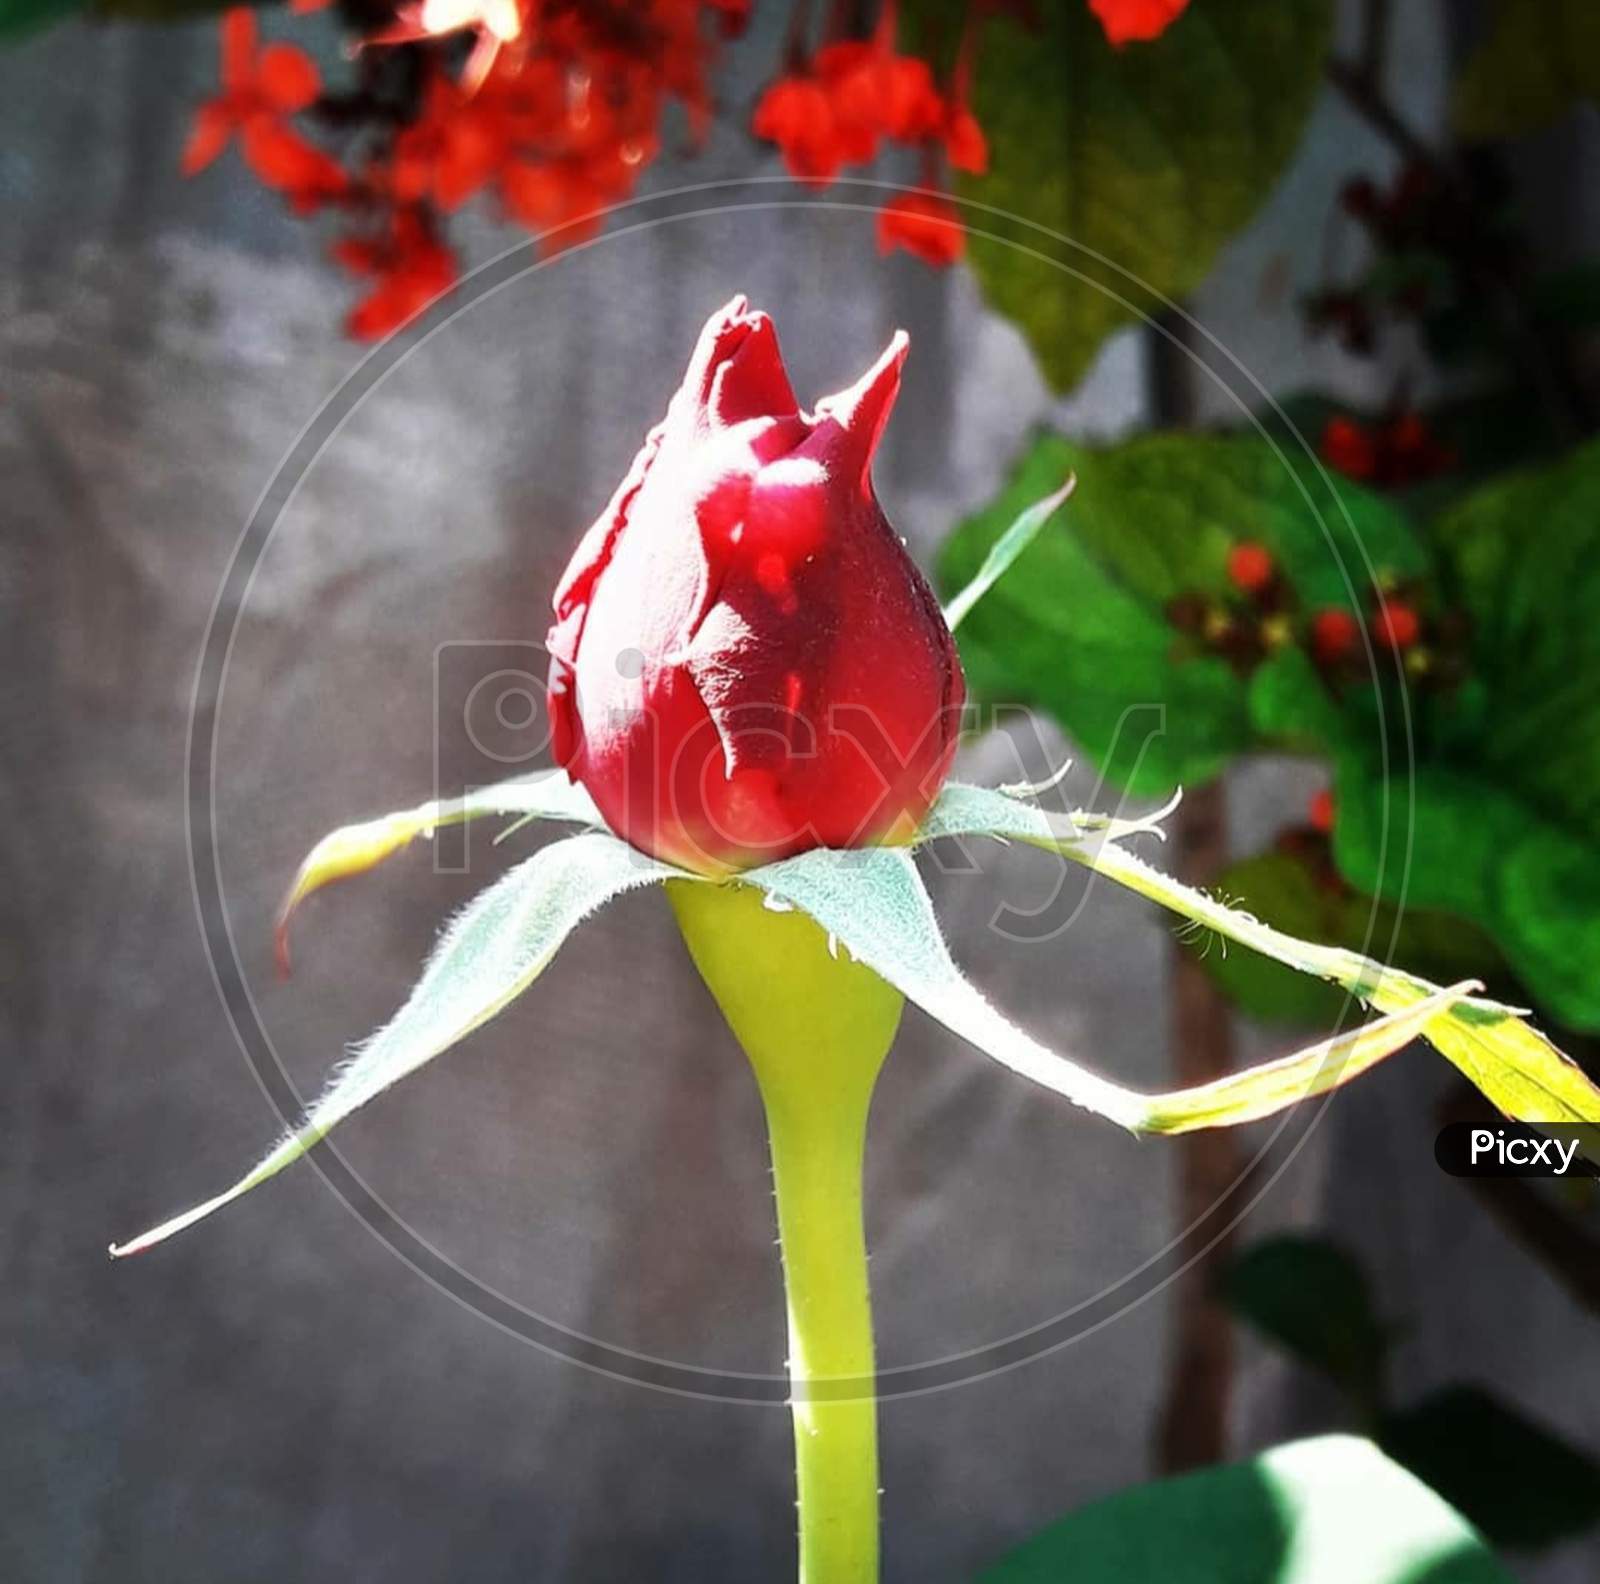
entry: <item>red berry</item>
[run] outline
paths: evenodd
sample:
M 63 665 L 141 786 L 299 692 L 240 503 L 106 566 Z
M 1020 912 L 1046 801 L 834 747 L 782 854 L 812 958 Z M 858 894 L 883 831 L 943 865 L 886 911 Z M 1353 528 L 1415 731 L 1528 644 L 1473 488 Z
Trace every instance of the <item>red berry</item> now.
M 1314 658 L 1323 665 L 1333 665 L 1351 656 L 1358 646 L 1360 635 L 1359 625 L 1351 613 L 1341 608 L 1332 608 L 1318 612 L 1312 621 L 1310 631 L 1311 647 Z
M 1308 808 L 1308 819 L 1313 829 L 1324 834 L 1331 832 L 1334 820 L 1334 803 L 1331 791 L 1325 788 L 1316 793 L 1310 801 Z
M 1258 593 L 1267 587 L 1273 579 L 1276 570 L 1274 561 L 1269 551 L 1261 544 L 1251 541 L 1244 541 L 1232 546 L 1227 559 L 1227 576 L 1236 587 L 1248 593 Z
M 1337 416 L 1329 419 L 1325 426 L 1319 447 L 1320 456 L 1329 466 L 1353 479 L 1368 480 L 1374 477 L 1377 469 L 1377 451 L 1372 435 L 1364 426 L 1346 417 Z
M 1420 635 L 1420 621 L 1415 610 L 1401 600 L 1384 598 L 1377 606 L 1372 625 L 1375 637 L 1396 651 L 1404 650 L 1415 643 Z

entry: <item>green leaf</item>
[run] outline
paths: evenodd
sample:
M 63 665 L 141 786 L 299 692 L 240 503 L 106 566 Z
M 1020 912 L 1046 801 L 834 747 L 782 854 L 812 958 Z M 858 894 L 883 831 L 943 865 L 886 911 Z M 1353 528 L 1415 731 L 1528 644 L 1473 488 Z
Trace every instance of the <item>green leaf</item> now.
M 445 931 L 405 1004 L 339 1071 L 301 1124 L 246 1175 L 223 1193 L 111 1251 L 115 1257 L 141 1252 L 230 1203 L 296 1161 L 346 1117 L 397 1081 L 437 1056 L 502 1010 L 538 977 L 572 929 L 588 914 L 623 891 L 670 878 L 680 872 L 647 858 L 613 836 L 596 832 L 575 836 L 543 848 L 474 898 Z
M 1600 1031 L 1600 622 L 1600 443 L 1456 498 L 1421 541 L 1396 506 L 1347 483 L 1327 480 L 1268 438 L 1152 435 L 1096 452 L 1048 435 L 1034 444 L 999 500 L 959 528 L 941 553 L 940 579 L 953 588 L 970 576 L 1017 513 L 1069 470 L 1081 478 L 1070 515 L 1028 553 L 1028 576 L 1003 580 L 962 627 L 961 645 L 974 695 L 994 704 L 1033 705 L 1056 717 L 1113 785 L 1152 796 L 1213 778 L 1241 753 L 1261 749 L 1325 756 L 1339 771 L 1335 863 L 1356 892 L 1377 897 L 1395 914 L 1453 915 L 1489 937 L 1518 990 L 1567 1027 Z M 1405 584 L 1431 626 L 1417 657 L 1431 666 L 1404 700 L 1386 662 L 1367 680 L 1326 676 L 1307 655 L 1311 614 L 1335 606 L 1359 614 L 1372 601 L 1371 579 Z M 1227 583 L 1228 550 L 1243 539 L 1264 545 L 1283 579 L 1287 604 L 1267 612 Z M 1255 645 L 1237 665 L 1194 629 L 1196 608 Z M 1419 919 L 1419 963 L 1453 960 L 1443 929 Z M 1440 981 L 1479 976 L 1477 935 L 1464 933 L 1471 971 L 1429 973 Z M 1350 943 L 1349 919 L 1303 932 Z
M 1439 983 L 1475 979 L 1494 985 L 1506 977 L 1505 967 L 1491 940 L 1477 927 L 1452 915 L 1379 901 L 1351 889 L 1333 873 L 1330 859 L 1317 860 L 1308 854 L 1271 850 L 1234 862 L 1217 877 L 1216 890 L 1264 922 L 1291 934 L 1396 960 Z M 1196 948 L 1204 967 L 1234 1005 L 1258 1020 L 1309 1027 L 1331 1027 L 1347 1008 L 1347 992 L 1307 977 L 1249 949 L 1203 950 Z
M 1219 1283 L 1218 1295 L 1233 1312 L 1309 1367 L 1318 1370 L 1365 1405 L 1376 1405 L 1381 1391 L 1388 1336 L 1374 1309 L 1365 1273 L 1343 1249 L 1326 1239 L 1285 1235 L 1254 1244 L 1230 1264 Z
M 289 968 L 288 926 L 299 905 L 326 885 L 367 872 L 419 837 L 430 836 L 438 827 L 462 823 L 484 816 L 521 816 L 505 835 L 538 817 L 604 828 L 603 819 L 588 792 L 560 770 L 516 778 L 448 800 L 427 802 L 417 807 L 337 829 L 320 840 L 303 861 L 279 909 L 276 924 L 276 953 L 281 973 Z
M 1466 1515 L 1495 1546 L 1538 1549 L 1584 1531 L 1600 1520 L 1600 1468 L 1593 1458 L 1483 1389 L 1468 1384 L 1446 1387 L 1383 1419 L 1377 1437 L 1386 1453 L 1407 1467 Z
M 1496 0 L 1487 36 L 1467 61 L 1454 88 L 1453 120 L 1461 137 L 1476 140 L 1518 137 L 1552 123 L 1580 101 L 1600 99 L 1600 9 L 1590 0 Z
M 1511 1584 L 1511 1580 L 1466 1521 L 1431 1490 L 1363 1439 L 1332 1436 L 1280 1446 L 1248 1461 L 1129 1489 L 1068 1516 L 982 1575 L 985 1584 L 1238 1584 Z
M 1319 87 L 1330 35 L 1331 7 L 1325 0 L 1210 0 L 1193 6 L 1154 44 L 1115 50 L 1086 4 L 1038 6 L 1039 28 L 996 17 L 985 25 L 973 101 L 990 143 L 989 175 L 960 178 L 960 192 L 996 212 L 968 212 L 968 225 L 1008 240 L 972 235 L 969 259 L 990 304 L 1021 327 L 1049 381 L 1063 391 L 1079 382 L 1108 333 L 1200 284 L 1223 246 L 1255 213 L 1295 151 Z M 965 7 L 950 0 L 918 0 L 902 8 L 921 39 L 955 41 Z
M 1433 529 L 1445 578 L 1470 625 L 1470 664 L 1480 695 L 1432 712 L 1419 748 L 1424 761 L 1414 779 L 1387 780 L 1371 760 L 1351 759 L 1340 771 L 1335 855 L 1341 871 L 1359 888 L 1417 907 L 1455 912 L 1486 928 L 1531 996 L 1561 1022 L 1586 1031 L 1600 1029 L 1600 622 L 1600 443 L 1591 443 L 1551 468 L 1520 473 L 1476 492 L 1439 518 Z
M 990 548 L 975 576 L 945 607 L 943 614 L 948 627 L 954 631 L 977 603 L 1007 571 L 1037 535 L 1075 488 L 1077 478 L 1069 474 L 1064 483 L 1052 494 L 1023 510 Z
M 1541 1006 L 1570 1026 L 1590 1031 L 1600 1026 L 1600 855 L 1586 840 L 1541 817 L 1508 788 L 1466 773 L 1424 768 L 1411 781 L 1341 776 L 1335 851 L 1339 867 L 1357 885 L 1374 887 L 1392 901 L 1404 894 L 1408 906 L 1457 913 L 1489 929 L 1513 972 Z
M 1027 842 L 1077 862 L 1230 941 L 1248 947 L 1302 972 L 1334 983 L 1385 1014 L 1424 1012 L 1420 1032 L 1506 1115 L 1534 1124 L 1600 1122 L 1600 1092 L 1582 1071 L 1511 1008 L 1482 996 L 1460 996 L 1399 968 L 1389 968 L 1360 952 L 1297 938 L 1160 872 L 1124 848 L 1117 832 L 1087 838 L 1082 816 L 1055 815 L 1005 795 L 973 787 L 946 788 L 925 822 L 920 837 L 986 835 Z M 1293 1082 L 1305 1081 L 1303 1093 L 1318 1092 L 1345 1080 L 1383 1053 L 1375 1024 L 1360 1032 L 1369 1042 L 1353 1050 L 1334 1042 L 1200 1088 L 1152 1099 L 1137 1125 L 1212 1125 L 1261 1115 L 1293 1098 Z M 1237 1115 L 1206 1114 L 1208 1095 L 1237 1105 Z M 1257 1072 L 1263 1077 L 1260 1093 L 1251 1084 Z
M 1258 437 L 1157 434 L 1096 451 L 1047 434 L 1032 442 L 1000 497 L 957 528 L 938 558 L 939 581 L 952 590 L 972 578 L 1015 517 L 1071 471 L 1080 483 L 1059 530 L 1041 538 L 1028 554 L 1027 576 L 1005 579 L 971 615 L 962 630 L 961 647 L 973 692 L 993 703 L 1037 705 L 1059 720 L 1113 784 L 1150 797 L 1209 780 L 1240 753 L 1257 746 L 1321 749 L 1370 740 L 1379 720 L 1370 684 L 1336 700 L 1303 653 L 1311 613 L 1332 605 L 1353 610 L 1365 601 L 1372 570 L 1400 579 L 1426 575 L 1428 559 L 1402 512 L 1353 484 L 1327 477 L 1294 451 Z M 1183 596 L 1244 627 L 1263 617 L 1227 580 L 1228 553 L 1246 539 L 1267 547 L 1299 602 L 1287 618 L 1287 645 L 1246 675 L 1174 624 L 1168 603 Z

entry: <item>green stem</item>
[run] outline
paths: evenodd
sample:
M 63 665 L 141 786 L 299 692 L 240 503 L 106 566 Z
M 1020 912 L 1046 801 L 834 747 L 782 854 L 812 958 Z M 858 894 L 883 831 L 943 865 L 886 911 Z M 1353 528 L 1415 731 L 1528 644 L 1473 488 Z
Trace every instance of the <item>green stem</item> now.
M 873 1584 L 878 1575 L 878 1474 L 873 1339 L 862 1209 L 862 1177 L 866 1118 L 876 1069 L 834 1090 L 812 1082 L 790 1064 L 755 1063 L 768 1123 L 786 1287 L 800 1534 L 800 1584 Z
M 862 1206 L 862 1176 L 866 1123 L 875 1081 L 898 1024 L 903 998 L 870 970 L 831 948 L 825 933 L 802 912 L 775 912 L 749 887 L 670 881 L 667 889 L 692 956 L 751 1061 L 762 1096 L 769 1131 L 788 1308 L 789 1366 L 796 1452 L 801 1584 L 874 1584 L 878 1576 L 878 1476 L 873 1344 Z

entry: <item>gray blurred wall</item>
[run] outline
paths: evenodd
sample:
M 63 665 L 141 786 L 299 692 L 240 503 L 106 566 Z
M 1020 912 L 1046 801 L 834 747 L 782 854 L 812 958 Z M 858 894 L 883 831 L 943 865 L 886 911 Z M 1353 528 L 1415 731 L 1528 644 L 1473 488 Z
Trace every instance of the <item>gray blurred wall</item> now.
M 283 451 L 360 355 L 336 333 L 345 283 L 231 159 L 190 184 L 175 175 L 190 108 L 214 77 L 211 27 L 66 29 L 0 56 L 0 794 L 10 815 L 0 882 L 0 1578 L 48 1584 L 162 1581 L 782 1579 L 792 1565 L 790 1430 L 782 1412 L 667 1396 L 581 1370 L 515 1340 L 416 1277 L 304 1165 L 165 1249 L 113 1267 L 104 1245 L 218 1188 L 267 1144 L 278 1124 L 228 1030 L 195 921 L 183 832 L 185 734 L 198 645 L 236 536 Z M 306 910 L 291 984 L 271 979 L 267 924 L 287 874 L 323 830 L 431 793 L 433 653 L 452 639 L 540 637 L 553 580 L 671 390 L 702 317 L 738 288 L 773 310 L 803 396 L 851 379 L 898 323 L 913 335 L 907 385 L 878 472 L 884 502 L 924 558 L 959 513 L 987 498 L 1033 424 L 1115 434 L 1145 413 L 1142 347 L 1122 336 L 1070 402 L 1050 398 L 1012 330 L 983 314 L 969 278 L 876 258 L 865 212 L 753 210 L 645 230 L 560 261 L 481 303 L 389 378 L 305 479 L 251 587 L 220 716 L 218 842 L 231 914 L 265 1025 L 303 1092 L 399 1001 L 441 918 L 505 859 L 478 843 L 472 877 L 435 875 L 420 852 Z M 782 1308 L 760 1118 L 753 1088 L 653 893 L 589 922 L 529 997 L 346 1127 L 340 1153 L 401 1218 L 464 1270 L 542 1314 L 620 1346 L 711 1368 L 772 1372 L 783 1362 Z M 868 1172 L 880 1353 L 891 1366 L 984 1346 L 1089 1299 L 1158 1251 L 1171 1234 L 1172 1159 L 1029 1089 L 912 1011 L 878 1097 Z M 1373 1263 L 1384 1304 L 1411 1321 L 1402 1363 L 1412 1385 L 1478 1376 L 1580 1436 L 1600 1419 L 1591 1327 L 1432 1166 L 1430 1108 L 1443 1068 L 1417 1050 L 1339 1099 L 1245 1229 L 1330 1222 Z M 1069 1506 L 1146 1477 L 1172 1313 L 1163 1293 L 1027 1367 L 883 1409 L 886 1578 L 955 1582 Z M 989 992 L 1044 1038 L 1135 1084 L 1163 1082 L 1168 928 L 1133 900 L 1099 893 L 1062 941 L 1020 952 L 988 928 L 999 900 L 1036 906 L 1055 882 L 1038 860 L 995 848 L 978 876 L 935 877 L 954 948 Z M 1264 304 L 1262 276 L 1285 258 L 1298 285 L 1315 277 L 1315 230 L 1342 175 L 1388 162 L 1331 102 L 1273 202 L 1196 301 L 1199 315 L 1276 389 L 1329 381 L 1357 395 L 1371 373 L 1301 341 L 1291 293 Z M 727 74 L 728 116 L 699 160 L 658 166 L 651 187 L 776 169 L 736 126 L 778 47 L 769 6 Z M 1238 1450 L 1320 1424 L 1327 1405 L 1248 1345 L 1236 1400 Z M 1256 843 L 1317 784 L 1304 770 L 1261 764 L 1233 778 L 1236 846 Z M 1400 67 L 1415 114 L 1438 111 L 1435 8 L 1401 7 Z M 1600 1552 L 1575 1546 L 1526 1575 L 1550 1584 L 1593 1578 Z M 1019 765 L 1000 738 L 974 749 L 966 774 L 1013 779 Z

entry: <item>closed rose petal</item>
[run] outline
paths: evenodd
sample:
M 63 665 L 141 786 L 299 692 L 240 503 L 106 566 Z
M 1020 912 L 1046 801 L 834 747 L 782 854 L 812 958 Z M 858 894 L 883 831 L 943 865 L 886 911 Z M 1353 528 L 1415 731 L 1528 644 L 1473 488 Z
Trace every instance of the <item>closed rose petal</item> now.
M 853 846 L 910 834 L 948 772 L 964 690 L 954 645 L 932 594 L 882 513 L 871 484 L 870 465 L 898 388 L 907 341 L 899 335 L 855 385 L 803 412 L 787 378 L 771 321 L 737 299 L 707 324 L 678 393 L 608 506 L 581 543 L 555 596 L 549 701 L 556 757 L 591 794 L 613 828 L 644 851 L 703 872 L 722 872 L 774 860 L 814 846 Z

